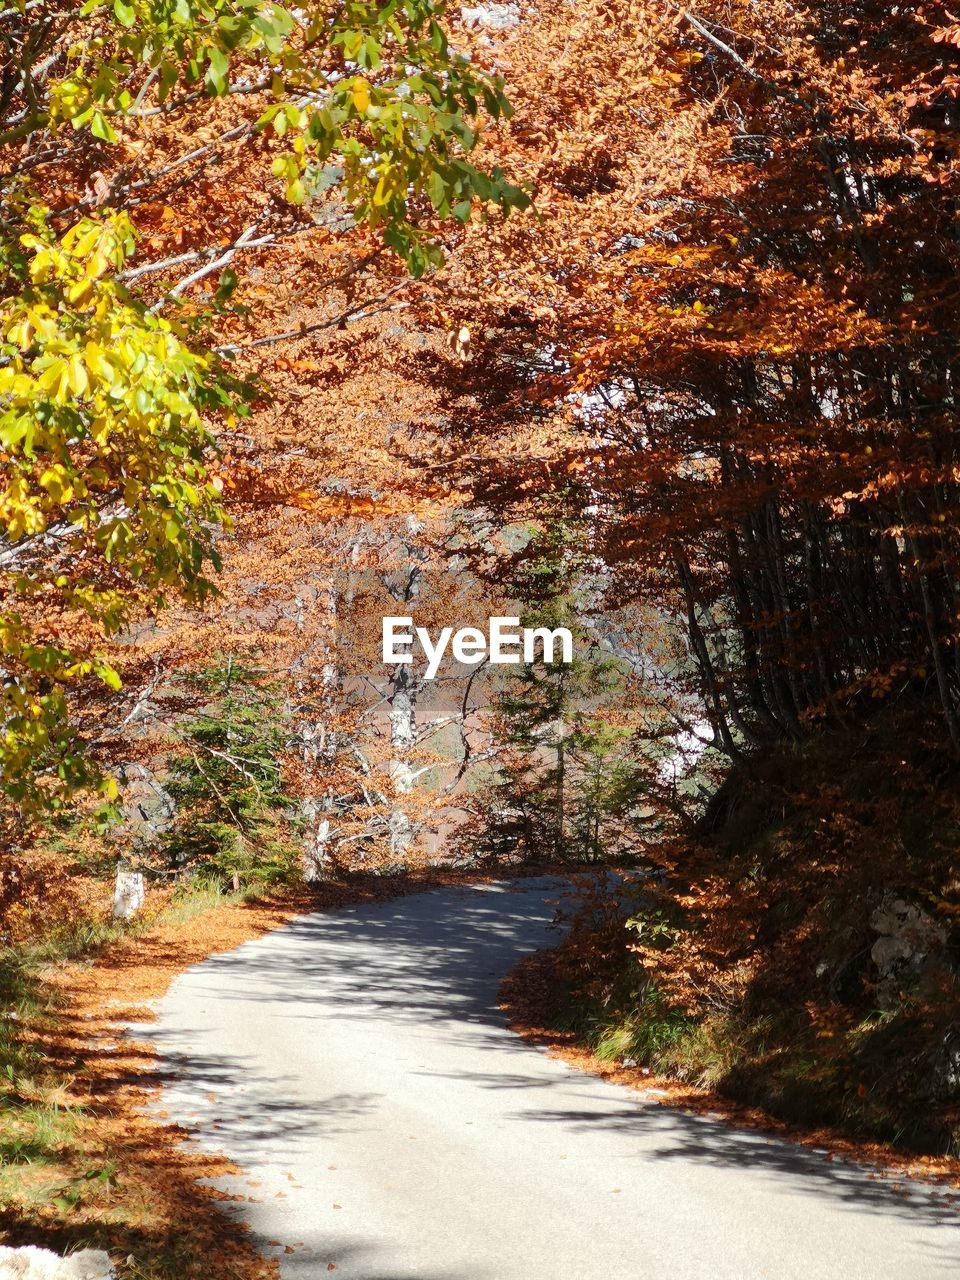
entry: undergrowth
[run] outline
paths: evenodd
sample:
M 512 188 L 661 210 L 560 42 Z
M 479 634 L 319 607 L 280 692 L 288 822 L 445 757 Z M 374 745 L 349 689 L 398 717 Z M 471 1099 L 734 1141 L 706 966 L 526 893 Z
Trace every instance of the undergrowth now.
M 556 1027 L 577 1032 L 603 1060 L 631 1063 L 715 1091 L 809 1128 L 828 1125 L 860 1138 L 885 1141 L 926 1153 L 960 1155 L 960 808 L 955 761 L 925 739 L 922 708 L 895 709 L 852 732 L 823 732 L 737 769 L 720 791 L 700 832 L 673 849 L 666 870 L 601 906 L 594 898 L 583 905 L 559 958 Z M 876 911 L 893 901 L 908 905 L 936 935 L 916 961 L 890 974 L 875 959 Z

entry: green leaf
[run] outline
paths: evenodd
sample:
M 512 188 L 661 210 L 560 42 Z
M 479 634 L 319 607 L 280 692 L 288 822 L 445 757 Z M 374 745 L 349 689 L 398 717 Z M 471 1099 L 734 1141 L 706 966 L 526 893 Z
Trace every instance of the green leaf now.
M 101 112 L 94 111 L 90 127 L 93 135 L 101 140 L 112 143 L 117 142 L 118 137 L 115 131 L 109 122 Z
M 104 684 L 115 691 L 119 691 L 121 687 L 121 681 L 119 675 L 110 665 L 103 663 L 100 668 L 98 673 Z
M 230 60 L 223 50 L 215 46 L 208 50 L 208 70 L 205 78 L 206 82 L 218 96 L 226 93 L 228 86 L 227 76 L 230 64 Z
M 165 60 L 162 64 L 158 81 L 158 99 L 162 103 L 166 100 L 171 89 L 179 80 L 179 69 L 174 62 Z
M 297 177 L 287 185 L 285 193 L 287 200 L 296 205 L 300 205 L 305 202 L 307 194 L 305 185 L 302 179 Z
M 448 184 L 438 170 L 433 170 L 430 175 L 428 183 L 428 194 L 435 209 L 440 210 L 447 204 Z
M 232 268 L 228 266 L 221 273 L 219 279 L 219 284 L 215 296 L 216 302 L 226 302 L 236 289 L 238 282 L 238 278 L 236 273 Z

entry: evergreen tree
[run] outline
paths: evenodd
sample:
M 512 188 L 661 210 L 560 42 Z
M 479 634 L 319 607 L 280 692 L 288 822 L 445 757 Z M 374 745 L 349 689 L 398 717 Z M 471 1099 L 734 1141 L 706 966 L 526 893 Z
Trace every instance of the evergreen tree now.
M 209 693 L 209 702 L 180 731 L 181 748 L 171 762 L 167 788 L 176 805 L 177 815 L 165 838 L 165 851 L 172 868 L 227 878 L 279 879 L 299 869 L 300 847 L 295 831 L 294 804 L 283 787 L 283 759 L 290 737 L 281 694 L 261 673 L 235 665 L 230 659 L 225 665 L 191 678 Z

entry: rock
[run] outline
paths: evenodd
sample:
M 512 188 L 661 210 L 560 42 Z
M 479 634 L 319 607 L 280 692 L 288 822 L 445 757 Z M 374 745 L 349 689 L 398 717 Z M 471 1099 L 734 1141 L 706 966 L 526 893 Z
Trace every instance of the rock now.
M 143 873 L 117 870 L 112 914 L 114 919 L 130 920 L 143 905 L 145 898 Z
M 879 972 L 877 991 L 880 1007 L 887 1007 L 895 1003 L 902 988 L 913 984 L 927 966 L 932 957 L 937 957 L 943 950 L 947 940 L 947 932 L 932 916 L 917 905 L 898 897 L 886 896 L 870 917 L 870 927 L 880 935 L 871 948 L 871 957 Z
M 47 1250 L 31 1246 L 12 1248 L 0 1246 L 0 1280 L 116 1280 L 116 1273 L 107 1252 L 99 1250 L 83 1250 L 63 1258 Z
M 61 1260 L 59 1271 L 55 1273 L 57 1280 L 116 1280 L 116 1273 L 107 1254 L 99 1250 L 85 1250 Z
M 910 961 L 915 954 L 910 942 L 903 938 L 894 936 L 883 936 L 876 941 L 871 949 L 871 957 L 883 975 L 887 974 L 903 961 Z
M 960 1035 L 952 1028 L 944 1037 L 937 1051 L 931 1057 L 931 1068 L 930 1094 L 933 1099 L 939 1101 L 952 1101 L 960 1097 Z
M 117 834 L 121 834 L 134 850 L 155 847 L 175 817 L 175 805 L 172 798 L 149 768 L 137 762 L 129 762 L 120 766 L 118 773 L 121 789 L 120 821 L 116 829 Z

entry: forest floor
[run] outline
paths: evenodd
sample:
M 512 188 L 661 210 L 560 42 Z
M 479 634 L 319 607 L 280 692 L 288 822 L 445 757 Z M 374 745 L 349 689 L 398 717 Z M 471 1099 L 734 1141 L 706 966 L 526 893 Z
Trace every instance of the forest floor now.
M 148 1109 L 164 1080 L 152 1046 L 123 1034 L 123 1024 L 153 1020 L 152 1006 L 178 974 L 207 957 L 230 950 L 277 927 L 297 914 L 398 897 L 432 887 L 488 878 L 434 870 L 393 878 L 353 878 L 246 901 L 202 891 L 166 906 L 156 918 L 80 958 L 6 968 L 3 1000 L 15 1034 L 0 1041 L 0 1239 L 11 1245 L 34 1244 L 63 1254 L 82 1248 L 104 1248 L 121 1265 L 125 1280 L 207 1280 L 215 1258 L 217 1280 L 265 1280 L 276 1275 L 276 1265 L 257 1254 L 241 1225 L 225 1218 L 217 1205 L 224 1197 L 207 1183 L 233 1170 L 228 1160 L 195 1150 L 184 1131 Z

